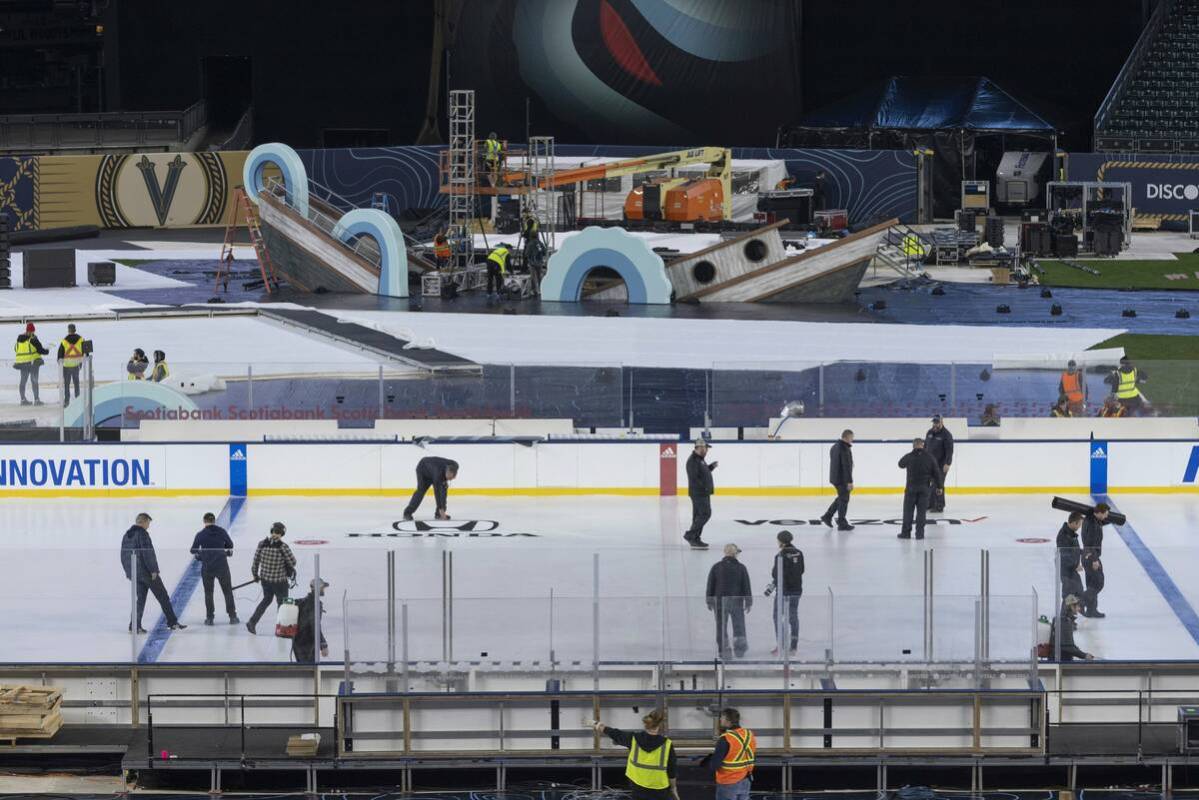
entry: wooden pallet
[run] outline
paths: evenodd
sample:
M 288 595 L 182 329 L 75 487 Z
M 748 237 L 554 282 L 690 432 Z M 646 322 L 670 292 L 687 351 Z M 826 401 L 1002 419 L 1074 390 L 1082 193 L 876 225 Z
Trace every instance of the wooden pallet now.
M 49 739 L 56 735 L 63 723 L 61 710 L 62 700 L 61 691 L 49 687 L 18 685 L 14 686 L 0 686 L 0 744 L 15 745 L 18 739 Z
M 33 708 L 40 708 L 48 711 L 59 703 L 62 697 L 61 691 L 48 687 L 24 685 L 0 685 L 0 716 L 15 714 L 20 715 L 29 714 Z
M 46 715 L 39 720 L 37 726 L 24 729 L 0 728 L 0 744 L 15 745 L 18 739 L 49 739 L 54 737 L 62 727 L 63 721 L 60 709 L 56 709 L 50 714 Z

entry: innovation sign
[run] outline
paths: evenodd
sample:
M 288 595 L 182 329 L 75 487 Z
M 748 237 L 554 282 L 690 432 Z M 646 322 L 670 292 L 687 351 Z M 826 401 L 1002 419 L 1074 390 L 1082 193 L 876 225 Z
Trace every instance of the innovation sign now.
M 151 486 L 151 461 L 147 458 L 12 458 L 0 457 L 0 487 L 16 488 L 25 487 L 70 487 L 93 488 Z

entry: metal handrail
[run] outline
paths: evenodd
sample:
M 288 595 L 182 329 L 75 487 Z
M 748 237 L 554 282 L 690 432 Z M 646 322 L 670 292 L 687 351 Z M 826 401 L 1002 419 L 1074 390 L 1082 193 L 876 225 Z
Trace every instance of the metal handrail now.
M 1175 4 L 1175 0 L 1160 0 L 1154 11 L 1096 113 L 1093 126 L 1093 136 L 1098 136 L 1101 128 L 1107 121 L 1108 116 L 1117 99 L 1121 96 L 1130 77 L 1136 72 L 1151 41 L 1155 39 L 1164 21 Z
M 176 141 L 183 143 L 206 123 L 207 113 L 205 100 L 200 100 L 181 111 L 111 112 L 69 114 L 13 114 L 0 116 L 0 147 L 15 147 L 62 146 L 64 139 L 63 133 L 67 130 L 94 129 L 94 137 L 85 144 L 89 146 L 122 146 L 146 144 L 148 131 L 174 130 Z M 39 129 L 44 129 L 45 136 L 35 136 Z
M 247 148 L 252 138 L 253 106 L 249 105 L 239 120 L 233 131 L 221 142 L 211 144 L 207 150 L 212 151 L 240 150 Z
M 310 223 L 314 225 L 355 255 L 367 261 L 377 268 L 381 268 L 381 254 L 376 243 L 368 237 L 360 237 L 352 244 L 341 239 L 334 233 L 338 221 L 310 205 L 303 217 Z M 281 179 L 273 177 L 267 179 L 263 191 L 282 202 L 295 213 L 301 213 L 295 206 L 292 193 Z

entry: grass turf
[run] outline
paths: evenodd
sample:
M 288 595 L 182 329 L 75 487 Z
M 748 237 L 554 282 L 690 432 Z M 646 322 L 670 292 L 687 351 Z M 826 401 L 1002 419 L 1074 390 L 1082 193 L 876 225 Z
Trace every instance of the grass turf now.
M 1091 349 L 1123 347 L 1136 366 L 1144 370 L 1149 381 L 1141 388 L 1159 413 L 1176 416 L 1193 416 L 1199 414 L 1199 336 L 1176 336 L 1125 333 L 1096 344 Z
M 1157 289 L 1183 291 L 1199 291 L 1199 253 L 1179 253 L 1176 261 L 1150 260 L 1077 259 L 1076 261 L 1101 272 L 1098 276 L 1075 269 L 1057 260 L 1043 260 L 1038 262 L 1045 272 L 1040 279 L 1042 285 L 1053 287 L 1110 289 Z

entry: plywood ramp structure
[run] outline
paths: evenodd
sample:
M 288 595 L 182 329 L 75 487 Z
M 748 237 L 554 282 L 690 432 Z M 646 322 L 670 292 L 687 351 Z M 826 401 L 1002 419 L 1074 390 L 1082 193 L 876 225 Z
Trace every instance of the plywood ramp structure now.
M 698 300 L 702 302 L 762 302 L 837 303 L 850 301 L 868 266 L 883 235 L 898 220 L 889 220 L 848 236 L 838 241 L 813 250 L 775 260 L 764 259 L 756 264 L 741 259 L 738 273 L 719 282 L 715 281 L 687 293 L 678 292 L 677 300 Z M 724 244 L 740 243 L 743 251 L 751 248 L 749 241 L 761 241 L 768 249 L 770 236 L 778 237 L 777 230 L 767 231 L 756 239 L 734 240 Z M 699 264 L 695 254 L 671 264 L 667 274 L 673 272 L 676 264 L 695 272 Z

